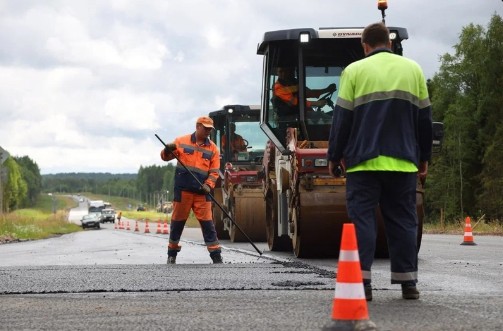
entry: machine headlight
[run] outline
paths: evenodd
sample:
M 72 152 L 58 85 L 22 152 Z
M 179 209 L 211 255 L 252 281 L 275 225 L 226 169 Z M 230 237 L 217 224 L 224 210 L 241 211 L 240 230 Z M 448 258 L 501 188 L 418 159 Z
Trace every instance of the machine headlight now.
M 327 159 L 315 159 L 315 167 L 325 167 L 329 164 L 328 163 Z

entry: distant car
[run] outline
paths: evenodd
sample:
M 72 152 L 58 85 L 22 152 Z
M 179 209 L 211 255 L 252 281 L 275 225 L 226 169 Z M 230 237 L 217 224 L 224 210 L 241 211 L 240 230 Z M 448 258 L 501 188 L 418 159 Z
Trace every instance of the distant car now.
M 92 211 L 94 212 L 89 212 L 88 215 L 93 215 L 99 219 L 100 221 L 100 223 L 104 223 L 104 216 L 102 212 L 100 211 Z
M 105 208 L 107 209 L 103 209 L 101 213 L 102 215 L 102 223 L 109 222 L 113 223 L 115 222 L 116 214 L 115 210 L 110 208 Z
M 83 229 L 88 228 L 93 228 L 100 229 L 100 222 L 101 224 L 100 217 L 96 214 L 98 213 L 90 213 L 92 214 L 84 215 L 81 220 L 81 224 Z
M 140 206 L 137 207 L 137 211 L 145 211 L 146 210 L 145 207 L 140 205 Z

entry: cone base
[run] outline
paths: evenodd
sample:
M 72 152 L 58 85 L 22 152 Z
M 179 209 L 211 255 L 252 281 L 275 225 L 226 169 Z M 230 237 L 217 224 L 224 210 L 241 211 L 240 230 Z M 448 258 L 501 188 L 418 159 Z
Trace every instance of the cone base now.
M 360 320 L 356 321 L 340 320 L 333 320 L 321 329 L 326 331 L 331 330 L 352 331 L 356 330 L 361 331 L 373 331 L 377 330 L 376 324 L 369 320 Z
M 472 242 L 463 242 L 459 245 L 468 245 L 472 246 L 477 245 L 476 243 Z

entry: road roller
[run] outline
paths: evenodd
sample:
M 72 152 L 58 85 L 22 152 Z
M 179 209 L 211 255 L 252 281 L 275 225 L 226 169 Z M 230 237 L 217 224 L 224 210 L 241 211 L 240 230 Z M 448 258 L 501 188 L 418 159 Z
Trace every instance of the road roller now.
M 263 155 L 266 238 L 271 251 L 293 251 L 298 258 L 338 256 L 343 223 L 351 222 L 346 212 L 346 180 L 342 172 L 339 177 L 329 176 L 326 156 L 330 129 L 341 73 L 347 65 L 365 57 L 360 40 L 364 27 L 300 28 L 266 32 L 257 49 L 257 54 L 263 56 L 262 88 L 260 126 L 269 139 Z M 400 27 L 389 27 L 393 53 L 400 55 L 403 53 L 402 42 L 408 38 L 407 29 Z M 376 257 L 389 257 L 388 248 L 382 218 L 377 209 L 378 235 L 376 247 Z M 424 213 L 424 183 L 417 182 L 418 248 L 421 242 Z M 434 123 L 434 133 L 441 135 L 442 123 Z M 441 139 L 440 135 L 433 138 L 434 144 L 440 145 Z
M 214 197 L 225 210 L 226 214 L 217 206 L 213 204 L 213 218 L 219 239 L 229 239 L 233 242 L 242 242 L 247 241 L 245 234 L 253 241 L 266 241 L 265 204 L 262 175 L 263 171 L 262 160 L 267 141 L 267 137 L 261 129 L 259 124 L 260 114 L 260 105 L 226 105 L 222 109 L 208 113 L 213 120 L 215 129 L 212 133 L 211 138 L 221 150 L 221 167 L 219 171 L 220 175 L 214 190 Z M 229 217 L 233 217 L 234 223 Z

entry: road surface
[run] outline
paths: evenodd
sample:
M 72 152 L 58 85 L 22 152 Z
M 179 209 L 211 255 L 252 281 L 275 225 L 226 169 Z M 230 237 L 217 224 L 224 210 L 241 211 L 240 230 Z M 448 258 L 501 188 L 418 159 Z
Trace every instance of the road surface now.
M 51 239 L 0 245 L 0 330 L 35 329 L 80 330 L 124 329 L 211 330 L 318 330 L 330 323 L 337 263 L 336 259 L 297 259 L 290 253 L 268 252 L 266 243 L 255 243 L 264 253 L 260 259 L 251 244 L 222 241 L 224 265 L 212 265 L 198 229 L 186 229 L 183 235 L 183 248 L 175 265 L 166 265 L 167 235 L 155 233 L 155 226 L 150 226 L 151 233 L 144 233 L 144 223 L 136 233 L 132 224 L 129 231 L 114 229 L 114 224 L 104 224 L 101 230 L 88 230 Z M 474 236 L 477 246 L 461 246 L 462 236 L 438 235 L 424 235 L 419 259 L 421 299 L 416 301 L 401 300 L 399 286 L 389 284 L 389 260 L 377 260 L 373 269 L 374 300 L 368 303 L 370 318 L 380 330 L 501 330 L 503 325 L 503 238 L 491 236 Z

